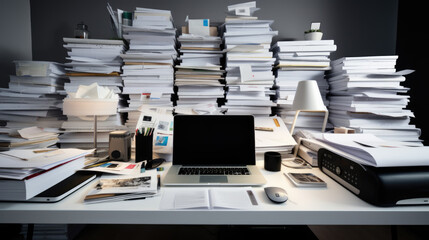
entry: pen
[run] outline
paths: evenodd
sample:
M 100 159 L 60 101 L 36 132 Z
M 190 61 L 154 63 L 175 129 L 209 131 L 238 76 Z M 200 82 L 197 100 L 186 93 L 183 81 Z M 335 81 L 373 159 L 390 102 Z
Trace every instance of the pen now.
M 41 149 L 37 150 L 33 150 L 33 153 L 41 153 L 48 152 L 56 150 L 59 150 L 57 149 Z
M 276 126 L 279 127 L 280 127 L 280 125 L 277 119 L 275 117 L 273 120 Z

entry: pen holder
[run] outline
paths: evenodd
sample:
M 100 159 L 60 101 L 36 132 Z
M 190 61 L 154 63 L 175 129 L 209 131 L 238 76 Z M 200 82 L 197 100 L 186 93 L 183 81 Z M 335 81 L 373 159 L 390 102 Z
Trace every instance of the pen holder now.
M 146 160 L 152 160 L 153 146 L 153 135 L 151 134 L 146 136 L 143 134 L 137 133 L 135 139 L 135 162 L 140 162 Z

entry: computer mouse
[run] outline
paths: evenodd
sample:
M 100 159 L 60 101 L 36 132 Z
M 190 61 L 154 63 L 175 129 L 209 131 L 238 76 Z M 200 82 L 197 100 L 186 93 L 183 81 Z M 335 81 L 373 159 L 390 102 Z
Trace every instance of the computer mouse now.
M 278 187 L 265 187 L 264 189 L 267 196 L 272 202 L 277 203 L 282 203 L 287 201 L 288 200 L 288 196 L 286 191 L 282 188 Z

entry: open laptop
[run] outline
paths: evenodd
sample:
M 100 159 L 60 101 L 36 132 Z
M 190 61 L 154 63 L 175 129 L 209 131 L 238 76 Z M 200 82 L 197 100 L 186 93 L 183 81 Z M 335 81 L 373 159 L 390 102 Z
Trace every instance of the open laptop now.
M 177 185 L 230 185 L 234 186 L 241 185 L 251 186 L 263 185 L 266 181 L 262 174 L 255 165 L 255 145 L 254 120 L 253 116 L 247 115 L 176 115 L 174 119 L 173 142 L 173 156 L 172 165 L 164 179 L 163 184 L 168 186 Z

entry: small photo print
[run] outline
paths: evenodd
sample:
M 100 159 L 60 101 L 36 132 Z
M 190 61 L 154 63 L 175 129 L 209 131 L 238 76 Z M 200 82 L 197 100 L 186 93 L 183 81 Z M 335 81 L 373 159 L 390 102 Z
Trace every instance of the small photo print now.
M 150 187 L 151 179 L 150 177 L 136 177 L 138 178 L 118 179 L 104 179 L 100 180 L 100 182 L 97 187 L 99 189 L 113 188 L 134 187 L 141 187 L 148 188 Z
M 156 137 L 155 146 L 167 146 L 168 140 L 168 136 L 158 136 Z
M 168 130 L 169 122 L 163 121 L 159 121 L 158 126 L 158 130 L 165 131 L 167 131 Z

